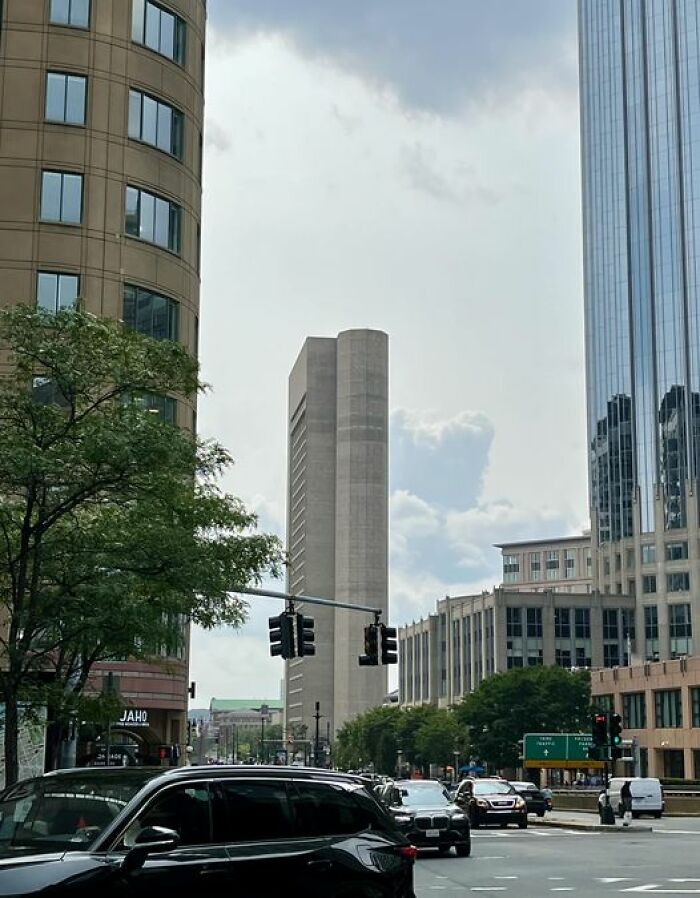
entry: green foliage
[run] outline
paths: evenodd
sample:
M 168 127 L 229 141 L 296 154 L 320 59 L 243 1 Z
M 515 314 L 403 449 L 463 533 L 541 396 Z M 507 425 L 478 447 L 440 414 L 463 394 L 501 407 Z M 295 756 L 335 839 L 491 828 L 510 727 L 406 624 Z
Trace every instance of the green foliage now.
M 346 723 L 338 734 L 334 748 L 335 761 L 341 768 L 356 769 L 373 765 L 375 772 L 388 775 L 396 774 L 400 750 L 402 763 L 427 769 L 431 763 L 445 766 L 453 762 L 455 749 L 463 759 L 468 753 L 466 729 L 460 725 L 451 711 L 427 705 L 406 709 L 394 707 L 372 709 Z
M 7 351 L 10 363 L 0 381 L 0 613 L 6 625 L 0 632 L 0 651 L 5 660 L 0 695 L 7 706 L 6 760 L 8 783 L 17 775 L 14 710 L 19 699 L 50 702 L 52 720 L 70 714 L 95 662 L 123 656 L 158 657 L 164 644 L 174 656 L 190 621 L 209 628 L 224 624 L 237 626 L 245 619 L 246 607 L 234 591 L 280 569 L 281 551 L 277 538 L 255 532 L 256 520 L 237 499 L 220 491 L 218 479 L 233 462 L 227 451 L 215 442 L 204 442 L 143 407 L 142 395 L 193 397 L 203 390 L 195 361 L 180 344 L 149 339 L 114 322 L 73 310 L 57 314 L 19 307 L 0 312 L 0 345 Z
M 457 720 L 469 731 L 473 755 L 499 769 L 518 766 L 519 752 L 518 742 L 526 733 L 547 732 L 578 732 L 587 729 L 591 702 L 590 675 L 585 671 L 572 673 L 559 667 L 529 667 L 510 671 L 487 678 L 476 691 L 466 696 L 455 709 Z

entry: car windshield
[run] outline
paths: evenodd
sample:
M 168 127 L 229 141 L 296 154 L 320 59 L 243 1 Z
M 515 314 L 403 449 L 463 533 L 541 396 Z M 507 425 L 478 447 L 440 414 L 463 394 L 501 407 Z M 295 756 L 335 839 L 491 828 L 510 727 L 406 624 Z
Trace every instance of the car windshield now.
M 147 780 L 160 772 L 157 768 L 110 773 L 82 772 L 64 776 L 44 777 L 21 782 L 6 790 L 0 797 L 0 848 L 19 848 L 88 850 L 98 837 L 121 811 Z
M 410 807 L 433 807 L 446 805 L 451 803 L 449 796 L 445 789 L 440 785 L 431 783 L 429 784 L 405 786 L 399 787 L 399 791 L 402 805 Z
M 534 791 L 532 792 L 538 791 L 536 786 L 531 783 L 519 783 L 517 782 L 512 784 L 516 790 L 521 791 Z
M 510 784 L 504 782 L 492 781 L 487 781 L 483 782 L 475 782 L 473 785 L 473 795 L 511 794 L 515 791 Z

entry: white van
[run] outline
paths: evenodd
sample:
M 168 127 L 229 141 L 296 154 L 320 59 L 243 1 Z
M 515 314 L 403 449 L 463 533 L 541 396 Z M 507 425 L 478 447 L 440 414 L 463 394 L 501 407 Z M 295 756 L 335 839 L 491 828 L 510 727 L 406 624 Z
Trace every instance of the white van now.
M 661 817 L 665 806 L 662 787 L 659 779 L 648 777 L 612 777 L 609 782 L 609 791 L 610 803 L 615 813 L 622 818 L 622 805 L 620 795 L 620 790 L 625 782 L 629 782 L 632 796 L 632 816 L 636 818 L 642 814 L 650 814 L 657 818 Z M 598 798 L 599 810 L 605 804 L 605 793 L 601 792 Z

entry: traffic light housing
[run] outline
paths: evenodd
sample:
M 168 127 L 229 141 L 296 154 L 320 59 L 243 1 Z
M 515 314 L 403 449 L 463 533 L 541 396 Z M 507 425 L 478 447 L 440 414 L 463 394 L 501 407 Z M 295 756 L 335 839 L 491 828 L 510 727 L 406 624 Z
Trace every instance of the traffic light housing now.
M 621 758 L 623 754 L 622 745 L 622 717 L 618 714 L 611 714 L 609 718 L 609 724 L 608 728 L 609 734 L 610 754 L 612 760 L 617 760 Z
M 298 657 L 311 656 L 315 655 L 316 651 L 315 645 L 314 618 L 304 616 L 300 611 L 296 615 L 296 644 Z
M 397 663 L 398 659 L 397 650 L 397 632 L 396 628 L 380 624 L 381 642 L 381 663 L 384 665 Z
M 274 657 L 281 657 L 286 660 L 295 658 L 294 628 L 294 613 L 287 611 L 276 617 L 269 618 L 269 624 L 270 654 Z
M 379 624 L 370 624 L 364 628 L 364 655 L 359 656 L 359 666 L 377 666 L 379 662 Z
M 607 746 L 608 742 L 608 714 L 603 712 L 597 712 L 591 716 L 591 734 L 593 742 L 593 746 L 598 748 Z

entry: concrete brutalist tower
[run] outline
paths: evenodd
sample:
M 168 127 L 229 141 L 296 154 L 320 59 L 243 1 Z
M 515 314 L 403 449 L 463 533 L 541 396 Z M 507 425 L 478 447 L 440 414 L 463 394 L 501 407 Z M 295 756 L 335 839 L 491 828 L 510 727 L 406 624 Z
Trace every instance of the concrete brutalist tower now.
M 289 555 L 288 590 L 292 593 L 323 597 L 381 608 L 387 621 L 388 551 L 388 336 L 377 330 L 348 330 L 333 338 L 307 338 L 289 377 L 288 496 L 287 545 Z M 387 688 L 386 667 L 358 667 L 358 656 L 364 653 L 364 627 L 373 620 L 369 614 L 309 605 L 304 611 L 315 619 L 316 655 L 286 663 L 285 707 L 287 735 L 315 737 L 314 704 L 320 702 L 320 737 L 322 744 L 353 716 L 383 703 Z

